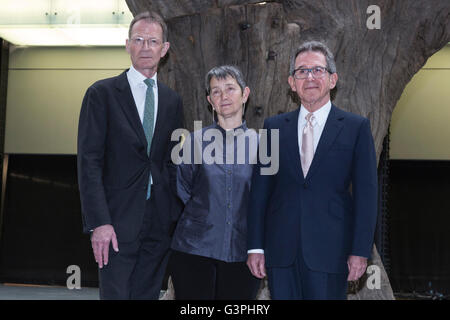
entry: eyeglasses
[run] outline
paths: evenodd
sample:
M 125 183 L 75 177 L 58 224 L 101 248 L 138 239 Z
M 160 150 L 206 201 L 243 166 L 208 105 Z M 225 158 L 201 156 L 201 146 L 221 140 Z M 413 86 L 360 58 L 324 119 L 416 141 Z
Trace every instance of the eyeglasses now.
M 324 77 L 327 72 L 331 73 L 326 67 L 316 66 L 317 67 L 309 68 L 303 68 L 301 67 L 293 71 L 293 77 L 296 79 L 307 79 L 310 72 L 312 76 L 312 77 L 316 79 Z
M 142 38 L 144 37 L 136 37 L 129 40 L 131 40 L 131 41 L 135 46 L 142 47 L 144 46 L 145 42 L 147 42 L 148 46 L 154 48 L 159 46 L 163 43 L 159 40 L 154 38 L 146 39 Z

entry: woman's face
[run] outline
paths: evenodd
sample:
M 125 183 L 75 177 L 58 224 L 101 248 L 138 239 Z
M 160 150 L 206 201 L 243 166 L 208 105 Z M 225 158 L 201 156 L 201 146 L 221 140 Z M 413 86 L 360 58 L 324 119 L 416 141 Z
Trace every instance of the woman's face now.
M 236 80 L 232 76 L 228 76 L 224 79 L 218 79 L 215 77 L 211 78 L 210 85 L 210 93 L 207 97 L 208 100 L 217 113 L 219 118 L 230 118 L 234 117 L 242 119 L 243 105 L 247 100 L 250 92 L 249 88 L 245 87 L 243 92 Z

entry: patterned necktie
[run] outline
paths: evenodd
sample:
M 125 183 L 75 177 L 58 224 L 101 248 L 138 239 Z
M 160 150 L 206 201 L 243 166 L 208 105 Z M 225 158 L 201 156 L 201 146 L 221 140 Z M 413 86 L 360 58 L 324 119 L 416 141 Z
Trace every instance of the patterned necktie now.
M 144 130 L 147 142 L 147 155 L 150 155 L 150 152 L 153 135 L 154 127 L 154 98 L 153 87 L 155 83 L 153 79 L 145 79 L 144 82 L 147 86 L 145 104 L 144 110 L 143 125 Z M 151 182 L 151 173 L 150 173 L 147 191 L 147 195 L 146 199 L 148 200 L 150 198 Z
M 314 118 L 313 113 L 309 113 L 305 118 L 307 122 L 303 130 L 302 139 L 302 146 L 301 163 L 304 176 L 305 178 L 307 174 L 313 159 L 314 153 L 314 140 L 313 136 L 314 136 L 312 120 L 313 122 Z

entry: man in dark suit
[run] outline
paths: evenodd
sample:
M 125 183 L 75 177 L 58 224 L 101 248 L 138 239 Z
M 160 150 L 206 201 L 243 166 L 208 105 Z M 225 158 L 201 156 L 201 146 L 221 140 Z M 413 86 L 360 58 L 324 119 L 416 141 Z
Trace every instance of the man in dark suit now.
M 169 48 L 167 40 L 167 28 L 161 17 L 151 11 L 137 15 L 131 22 L 126 47 L 132 62 L 130 69 L 115 77 L 98 81 L 88 88 L 81 108 L 78 137 L 78 175 L 83 217 L 84 232 L 91 232 L 91 239 L 94 255 L 99 267 L 100 299 L 158 299 L 167 264 L 171 233 L 174 228 L 174 223 L 181 211 L 180 202 L 172 191 L 176 176 L 176 167 L 171 163 L 170 154 L 174 144 L 171 140 L 172 131 L 183 126 L 182 100 L 176 93 L 157 80 L 157 70 L 160 59 L 165 56 Z
M 270 136 L 272 130 L 279 129 L 279 171 L 273 175 L 260 175 L 261 164 L 254 166 L 248 223 L 248 265 L 254 276 L 261 278 L 268 276 L 270 293 L 273 299 L 346 299 L 347 281 L 357 280 L 365 271 L 372 250 L 377 208 L 377 186 L 376 155 L 369 120 L 360 116 L 339 109 L 330 103 L 330 91 L 335 87 L 338 78 L 333 56 L 328 48 L 320 42 L 310 41 L 299 47 L 291 62 L 291 71 L 288 79 L 291 89 L 301 98 L 301 105 L 297 110 L 266 119 L 264 126 Z

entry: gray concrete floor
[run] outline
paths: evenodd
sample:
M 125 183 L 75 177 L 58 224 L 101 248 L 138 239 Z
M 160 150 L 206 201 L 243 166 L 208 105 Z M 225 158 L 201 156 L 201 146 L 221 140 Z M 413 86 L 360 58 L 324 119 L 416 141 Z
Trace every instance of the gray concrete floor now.
M 98 288 L 88 288 L 74 289 L 70 290 L 66 287 L 52 286 L 26 285 L 14 284 L 0 284 L 0 300 L 99 300 L 99 293 Z

